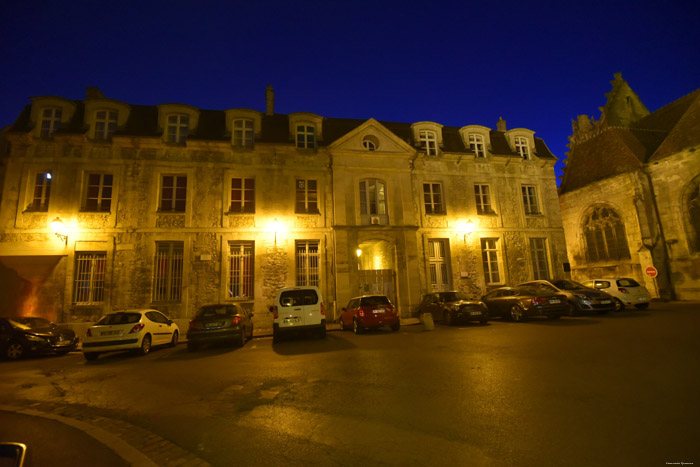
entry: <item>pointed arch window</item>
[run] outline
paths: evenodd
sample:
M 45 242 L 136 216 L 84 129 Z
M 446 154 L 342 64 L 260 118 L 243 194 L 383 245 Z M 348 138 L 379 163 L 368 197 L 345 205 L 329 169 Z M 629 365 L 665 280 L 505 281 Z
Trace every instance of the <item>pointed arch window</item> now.
M 687 225 L 689 236 L 689 241 L 691 250 L 696 251 L 700 251 L 700 178 L 698 178 L 690 188 L 687 193 L 686 202 L 686 211 L 688 214 L 688 220 Z
M 616 211 L 609 207 L 605 206 L 596 206 L 585 218 L 583 224 L 583 235 L 585 240 L 587 260 L 592 262 L 629 259 L 630 255 L 626 237 L 624 224 Z

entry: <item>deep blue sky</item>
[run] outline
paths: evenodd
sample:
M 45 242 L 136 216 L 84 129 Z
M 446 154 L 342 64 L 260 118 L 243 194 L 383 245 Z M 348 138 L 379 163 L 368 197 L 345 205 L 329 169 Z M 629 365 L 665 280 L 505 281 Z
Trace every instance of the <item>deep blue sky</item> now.
M 526 127 L 542 137 L 556 156 L 563 160 L 572 119 L 584 113 L 598 118 L 615 72 L 620 72 L 650 110 L 654 110 L 700 87 L 700 1 L 553 1 L 549 2 L 503 1 L 470 2 L 384 1 L 206 1 L 74 2 L 3 0 L 0 4 L 0 127 L 11 124 L 31 96 L 54 95 L 83 100 L 86 86 L 98 86 L 107 97 L 134 104 L 183 103 L 210 110 L 243 107 L 265 110 L 264 90 L 268 83 L 275 88 L 277 113 L 308 111 L 324 116 L 410 122 L 429 120 L 452 126 L 478 124 L 493 128 L 501 115 L 509 128 Z

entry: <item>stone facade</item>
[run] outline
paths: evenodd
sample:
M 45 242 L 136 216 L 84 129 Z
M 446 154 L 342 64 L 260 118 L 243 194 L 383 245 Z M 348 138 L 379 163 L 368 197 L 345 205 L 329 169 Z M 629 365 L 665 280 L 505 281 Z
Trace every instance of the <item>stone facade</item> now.
M 669 299 L 700 300 L 700 246 L 697 241 L 700 230 L 700 197 L 698 193 L 700 176 L 700 90 L 689 94 L 652 113 L 648 111 L 620 75 L 616 75 L 608 101 L 598 122 L 581 115 L 575 123 L 564 176 L 560 189 L 560 204 L 574 279 L 581 281 L 593 278 L 614 277 L 632 277 L 646 286 L 653 296 Z M 591 249 L 598 250 L 594 235 L 589 233 L 590 213 L 603 207 L 624 225 L 625 254 L 592 254 Z M 601 246 L 610 247 L 609 237 L 617 235 L 601 231 Z M 653 278 L 644 273 L 648 267 L 657 268 L 658 276 Z
M 269 308 L 279 287 L 311 283 L 320 286 L 330 322 L 351 297 L 368 293 L 385 293 L 393 299 L 403 317 L 414 316 L 423 294 L 436 290 L 460 290 L 475 298 L 490 289 L 548 275 L 565 276 L 566 251 L 553 167 L 556 160 L 543 141 L 524 128 L 507 131 L 502 119 L 498 131 L 476 125 L 454 128 L 432 122 L 398 123 L 329 118 L 306 113 L 275 115 L 269 87 L 266 114 L 249 109 L 205 110 L 179 104 L 137 106 L 106 99 L 94 88 L 83 102 L 54 97 L 34 98 L 11 128 L 5 131 L 3 188 L 0 209 L 0 261 L 5 275 L 14 274 L 35 285 L 22 299 L 20 312 L 39 314 L 61 321 L 90 321 L 111 310 L 138 307 L 156 308 L 175 318 L 190 318 L 201 304 L 233 301 L 254 312 L 256 326 L 271 326 Z M 51 222 L 61 219 L 63 237 L 56 236 Z

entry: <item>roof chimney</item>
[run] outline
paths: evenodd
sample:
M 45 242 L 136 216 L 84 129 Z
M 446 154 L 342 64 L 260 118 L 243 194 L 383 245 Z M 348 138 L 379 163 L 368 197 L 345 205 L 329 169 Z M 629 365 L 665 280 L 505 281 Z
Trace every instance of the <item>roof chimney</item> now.
M 87 88 L 86 86 L 86 100 L 93 99 L 100 99 L 105 98 L 105 97 L 100 90 L 96 87 L 92 87 L 88 86 Z
M 271 85 L 268 85 L 266 89 L 266 115 L 270 116 L 274 114 L 274 91 Z
M 499 117 L 499 121 L 497 123 L 497 130 L 505 132 L 506 130 L 506 121 L 501 118 L 503 117 Z

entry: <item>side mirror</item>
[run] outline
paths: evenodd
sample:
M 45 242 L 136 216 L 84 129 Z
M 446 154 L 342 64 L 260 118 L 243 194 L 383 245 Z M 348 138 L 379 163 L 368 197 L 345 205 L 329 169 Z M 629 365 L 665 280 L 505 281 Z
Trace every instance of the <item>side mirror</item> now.
M 269 312 L 274 312 L 274 306 L 270 306 L 269 308 Z
M 21 467 L 24 465 L 27 447 L 25 444 L 13 442 L 4 442 L 0 444 L 0 460 L 2 465 L 8 465 L 14 467 Z
M 346 311 L 346 308 L 344 307 L 340 310 L 342 311 Z

